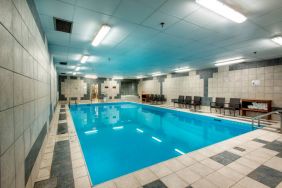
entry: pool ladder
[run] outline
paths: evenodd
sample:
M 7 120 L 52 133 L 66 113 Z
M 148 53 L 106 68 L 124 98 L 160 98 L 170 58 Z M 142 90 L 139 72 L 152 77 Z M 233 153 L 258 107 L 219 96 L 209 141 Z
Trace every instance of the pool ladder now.
M 252 118 L 252 126 L 255 127 L 255 120 L 257 120 L 257 126 L 260 127 L 261 127 L 261 118 L 266 117 L 264 116 L 268 116 L 274 114 L 280 115 L 280 133 L 282 133 L 282 110 L 278 110 L 264 114 L 256 116 Z

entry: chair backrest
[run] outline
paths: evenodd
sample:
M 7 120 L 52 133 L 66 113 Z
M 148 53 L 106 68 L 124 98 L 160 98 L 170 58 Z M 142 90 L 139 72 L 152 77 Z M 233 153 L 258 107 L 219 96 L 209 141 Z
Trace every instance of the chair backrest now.
M 230 98 L 230 101 L 229 106 L 232 107 L 240 107 L 241 103 L 240 101 L 242 100 L 239 98 Z
M 216 102 L 215 102 L 217 106 L 222 106 L 223 107 L 225 102 L 225 98 L 223 98 L 217 97 L 216 100 Z
M 194 96 L 194 104 L 196 104 L 200 105 L 201 103 L 201 97 L 199 96 Z
M 160 98 L 163 102 L 165 99 L 164 95 L 161 95 Z
M 178 99 L 179 102 L 184 102 L 184 96 L 182 96 L 180 95 Z
M 192 97 L 190 96 L 186 96 L 185 99 L 185 103 L 191 103 L 192 99 Z

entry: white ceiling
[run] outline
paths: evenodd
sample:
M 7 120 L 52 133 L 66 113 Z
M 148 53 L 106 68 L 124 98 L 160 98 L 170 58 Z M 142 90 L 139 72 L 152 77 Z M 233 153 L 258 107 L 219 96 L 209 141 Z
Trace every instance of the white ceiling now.
M 82 66 L 80 74 L 95 74 L 99 76 L 112 76 L 116 75 L 130 77 L 149 74 L 156 71 L 169 72 L 173 69 L 182 66 L 189 66 L 194 69 L 213 67 L 216 60 L 241 56 L 250 59 L 265 59 L 282 56 L 282 47 L 272 42 L 270 38 L 275 35 L 282 33 L 282 0 L 225 0 L 225 2 L 248 17 L 246 22 L 238 24 L 224 18 L 196 4 L 194 0 L 35 0 L 42 24 L 48 40 L 50 51 L 56 63 L 63 61 L 69 62 L 69 66 L 57 65 L 58 72 L 71 73 L 77 65 Z M 54 30 L 53 17 L 73 21 L 72 35 Z M 112 29 L 103 42 L 97 47 L 90 46 L 92 41 L 102 24 L 111 25 Z M 82 65 L 79 61 L 83 53 L 91 56 L 88 62 Z M 160 25 L 161 21 L 165 23 L 164 29 Z

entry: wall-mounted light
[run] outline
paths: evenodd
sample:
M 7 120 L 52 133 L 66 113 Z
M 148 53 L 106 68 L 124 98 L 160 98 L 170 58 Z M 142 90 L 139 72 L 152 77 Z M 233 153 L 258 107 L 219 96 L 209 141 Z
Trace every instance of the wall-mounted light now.
M 178 73 L 187 72 L 191 70 L 189 67 L 179 67 L 181 68 L 174 69 L 174 72 Z
M 108 33 L 110 31 L 111 27 L 108 25 L 102 25 L 102 26 L 99 31 L 98 33 L 93 40 L 92 43 L 93 46 L 98 46 Z
M 247 19 L 244 15 L 228 6 L 221 2 L 217 0 L 196 0 L 196 4 L 197 3 L 214 12 L 228 19 L 237 23 L 243 23 Z
M 276 43 L 280 45 L 282 45 L 282 36 L 276 36 L 271 39 L 271 40 Z
M 160 72 L 155 72 L 151 74 L 153 75 L 151 76 L 159 76 L 163 74 Z
M 80 62 L 83 63 L 84 63 L 88 60 L 89 56 L 85 55 L 83 56 L 82 57 Z
M 245 61 L 246 60 L 242 57 L 234 57 L 236 58 L 227 59 L 216 61 L 215 66 L 221 66 L 233 64 L 241 63 Z

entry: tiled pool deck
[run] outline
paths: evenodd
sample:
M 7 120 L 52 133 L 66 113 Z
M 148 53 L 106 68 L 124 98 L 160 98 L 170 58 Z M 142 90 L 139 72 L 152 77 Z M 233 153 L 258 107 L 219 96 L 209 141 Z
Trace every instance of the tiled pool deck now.
M 141 187 L 148 188 L 186 188 L 190 187 L 197 188 L 230 187 L 239 188 L 257 187 L 255 188 L 278 187 L 282 188 L 282 135 L 276 132 L 272 132 L 267 130 L 259 129 L 221 142 L 195 151 L 163 162 L 157 164 L 95 186 L 95 188 L 137 188 Z M 62 105 L 57 108 L 48 138 L 41 163 L 35 187 L 45 187 L 46 183 L 50 187 L 87 188 L 91 187 L 90 179 L 87 168 L 67 105 Z

